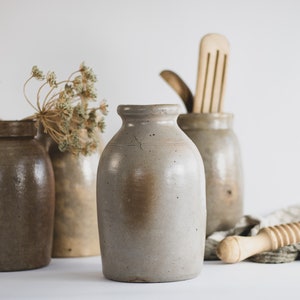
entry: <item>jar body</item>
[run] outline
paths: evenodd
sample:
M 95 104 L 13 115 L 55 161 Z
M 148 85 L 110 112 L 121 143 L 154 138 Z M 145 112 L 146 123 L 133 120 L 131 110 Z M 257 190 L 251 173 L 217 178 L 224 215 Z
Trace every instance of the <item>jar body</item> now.
M 0 121 L 0 128 L 0 220 L 0 271 L 10 271 L 34 269 L 48 265 L 51 257 L 53 229 L 54 207 L 54 177 L 51 162 L 47 153 L 43 147 L 34 137 L 36 130 L 34 123 L 30 121 Z
M 79 155 L 77 156 L 69 152 L 61 152 L 58 148 L 57 144 L 47 135 L 40 133 L 39 138 L 47 146 L 53 167 L 55 178 L 55 207 L 54 230 L 52 257 L 79 257 L 100 255 L 99 237 L 97 219 L 96 194 L 96 187 L 97 167 L 102 149 L 102 143 L 98 149 L 99 151 L 88 156 Z
M 230 229 L 235 225 L 242 215 L 243 211 L 243 184 L 242 165 L 239 144 L 237 138 L 232 129 L 232 123 L 233 117 L 231 114 L 219 113 L 214 114 L 184 114 L 179 116 L 178 123 L 181 128 L 191 139 L 200 151 L 204 164 L 206 179 L 207 222 L 207 236 L 216 231 L 221 231 Z
M 98 170 L 97 196 L 98 210 L 98 216 L 103 272 L 106 277 L 113 280 L 132 282 L 158 282 L 182 280 L 194 277 L 200 272 L 203 263 L 205 236 L 206 213 L 205 200 L 205 178 L 202 160 L 195 146 L 184 134 L 176 124 L 178 105 L 138 105 L 136 106 L 118 106 L 118 112 L 123 120 L 123 125 L 119 131 L 106 146 L 101 157 Z

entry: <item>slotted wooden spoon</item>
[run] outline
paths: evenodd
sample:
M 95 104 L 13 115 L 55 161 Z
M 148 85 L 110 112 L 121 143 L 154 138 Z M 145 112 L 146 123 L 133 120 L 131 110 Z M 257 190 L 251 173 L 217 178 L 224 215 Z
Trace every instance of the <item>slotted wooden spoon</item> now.
M 225 88 L 227 69 L 229 50 L 229 43 L 223 35 L 217 34 L 207 34 L 202 39 L 200 43 L 198 72 L 193 110 L 194 113 L 210 113 L 221 112 L 223 107 L 224 92 Z

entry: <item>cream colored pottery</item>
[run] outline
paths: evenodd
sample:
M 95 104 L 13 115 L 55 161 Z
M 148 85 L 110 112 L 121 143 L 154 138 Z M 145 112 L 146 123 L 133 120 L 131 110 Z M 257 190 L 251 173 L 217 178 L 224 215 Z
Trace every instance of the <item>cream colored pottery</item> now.
M 118 112 L 123 121 L 122 127 L 105 148 L 101 157 L 98 170 L 97 196 L 99 228 L 103 269 L 104 276 L 113 280 L 131 282 L 161 282 L 183 280 L 197 276 L 201 270 L 204 254 L 206 216 L 205 195 L 205 178 L 202 160 L 198 150 L 192 142 L 179 128 L 176 121 L 178 116 L 179 109 L 178 105 L 122 105 L 118 107 Z
M 97 219 L 96 196 L 96 183 L 97 165 L 99 161 L 99 155 L 95 154 L 86 157 L 82 156 L 76 156 L 70 153 L 62 153 L 58 151 L 49 151 L 52 162 L 55 176 L 56 201 L 52 257 L 79 257 L 100 255 L 99 239 Z
M 63 258 L 93 256 L 100 255 L 96 200 L 96 183 L 97 171 L 100 155 L 103 149 L 103 145 L 100 145 L 98 152 L 88 156 L 79 155 L 79 156 L 74 155 L 69 152 L 61 152 L 49 136 L 41 133 L 38 138 L 46 145 L 52 162 L 55 178 L 55 208 L 54 231 L 52 257 L 59 257 Z
M 215 231 L 226 230 L 232 228 L 240 218 L 243 212 L 243 181 L 242 166 L 239 143 L 235 134 L 232 129 L 233 115 L 224 113 L 193 113 L 189 114 L 183 114 L 178 117 L 178 124 L 182 129 L 191 139 L 195 144 L 199 150 L 203 159 L 206 177 L 207 224 L 207 230 L 206 234 L 209 235 Z

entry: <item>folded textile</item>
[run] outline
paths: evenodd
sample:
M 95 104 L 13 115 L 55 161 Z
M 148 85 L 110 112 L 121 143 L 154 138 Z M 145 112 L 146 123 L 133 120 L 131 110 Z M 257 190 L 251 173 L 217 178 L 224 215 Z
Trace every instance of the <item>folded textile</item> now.
M 264 217 L 247 215 L 243 216 L 237 224 L 231 229 L 227 231 L 219 231 L 214 233 L 207 237 L 205 247 L 205 260 L 217 260 L 216 249 L 219 242 L 228 236 L 236 235 L 247 236 L 255 236 L 261 228 L 283 224 L 285 223 L 300 222 L 300 205 L 295 205 L 275 211 Z M 300 255 L 300 243 L 292 245 L 286 246 L 274 251 L 264 252 L 251 257 L 248 260 L 261 263 L 281 263 L 295 261 Z

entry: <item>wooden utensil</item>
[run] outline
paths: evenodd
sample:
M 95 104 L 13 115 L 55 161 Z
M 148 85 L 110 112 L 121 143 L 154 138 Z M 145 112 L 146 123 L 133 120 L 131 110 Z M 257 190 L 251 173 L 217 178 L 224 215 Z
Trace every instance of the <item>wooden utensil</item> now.
M 202 39 L 200 43 L 198 72 L 193 110 L 194 113 L 213 113 L 222 111 L 226 79 L 229 50 L 229 43 L 223 35 L 217 34 L 207 34 Z
M 300 242 L 300 222 L 285 224 L 269 227 L 264 228 L 259 231 L 257 235 L 252 237 L 232 236 L 227 237 L 218 244 L 217 251 L 217 256 L 223 261 L 227 263 L 235 263 L 243 260 L 251 256 L 262 252 L 267 251 L 275 250 L 282 247 Z
M 193 108 L 193 95 L 190 90 L 188 86 L 186 84 L 175 72 L 169 70 L 165 70 L 160 73 L 161 77 L 173 88 L 183 101 L 187 110 L 188 113 L 192 112 Z

